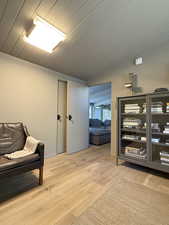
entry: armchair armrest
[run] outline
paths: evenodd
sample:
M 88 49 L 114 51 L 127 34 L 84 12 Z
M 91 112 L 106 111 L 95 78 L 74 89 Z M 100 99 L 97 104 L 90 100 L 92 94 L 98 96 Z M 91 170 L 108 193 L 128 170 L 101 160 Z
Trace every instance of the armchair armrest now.
M 41 164 L 43 167 L 44 163 L 44 144 L 43 143 L 39 143 L 36 150 L 36 153 L 38 153 L 40 157 Z

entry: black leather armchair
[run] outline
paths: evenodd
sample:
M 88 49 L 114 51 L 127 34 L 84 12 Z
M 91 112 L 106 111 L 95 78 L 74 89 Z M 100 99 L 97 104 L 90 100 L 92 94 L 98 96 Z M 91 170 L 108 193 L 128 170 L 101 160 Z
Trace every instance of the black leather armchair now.
M 30 171 L 30 170 L 39 169 L 39 184 L 42 185 L 43 183 L 43 176 L 44 154 L 44 145 L 43 143 L 39 143 L 36 150 L 34 154 L 20 158 L 16 159 L 10 160 L 4 157 L 4 154 L 6 154 L 14 152 L 23 149 L 24 146 L 26 141 L 27 136 L 29 135 L 27 131 L 24 127 L 22 123 L 0 123 L 0 177 L 7 177 L 11 176 Z

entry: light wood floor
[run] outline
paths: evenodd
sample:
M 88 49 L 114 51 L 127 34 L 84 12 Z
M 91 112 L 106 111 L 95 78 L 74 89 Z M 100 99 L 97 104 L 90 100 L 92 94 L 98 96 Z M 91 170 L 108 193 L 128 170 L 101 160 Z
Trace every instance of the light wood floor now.
M 169 225 L 169 176 L 159 172 L 125 163 L 115 168 L 114 160 L 110 158 L 110 148 L 108 144 L 102 147 L 93 147 L 87 150 L 71 155 L 64 154 L 46 160 L 45 165 L 44 177 L 45 181 L 43 186 L 37 186 L 38 181 L 36 177 L 36 172 L 32 173 L 28 173 L 23 175 L 0 181 L 0 225 L 115 225 Z

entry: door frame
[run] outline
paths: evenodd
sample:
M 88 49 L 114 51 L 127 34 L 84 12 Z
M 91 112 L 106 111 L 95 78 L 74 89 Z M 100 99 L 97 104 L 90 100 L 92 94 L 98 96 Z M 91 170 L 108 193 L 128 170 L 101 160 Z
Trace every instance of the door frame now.
M 105 84 L 109 84 L 110 82 L 111 86 L 111 140 L 110 145 L 111 151 L 111 155 L 113 155 L 113 142 L 112 144 L 113 137 L 112 139 L 113 131 L 113 109 L 112 111 L 113 104 L 113 100 L 112 102 L 113 98 L 113 85 L 111 80 L 109 81 L 101 82 L 97 83 L 89 84 L 88 85 L 89 88 L 95 86 L 104 85 Z M 89 98 L 90 100 L 90 96 L 89 94 Z M 89 103 L 90 105 L 90 102 Z

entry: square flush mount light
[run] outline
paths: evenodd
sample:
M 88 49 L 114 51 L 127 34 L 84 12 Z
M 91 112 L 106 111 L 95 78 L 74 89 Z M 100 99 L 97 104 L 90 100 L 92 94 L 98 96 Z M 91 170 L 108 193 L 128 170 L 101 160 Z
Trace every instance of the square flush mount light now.
M 57 45 L 62 41 L 65 39 L 65 34 L 41 18 L 37 16 L 34 20 L 33 23 L 33 27 L 31 31 L 28 35 L 24 36 L 24 40 L 28 43 L 41 49 L 46 51 L 50 53 L 52 53 Z

